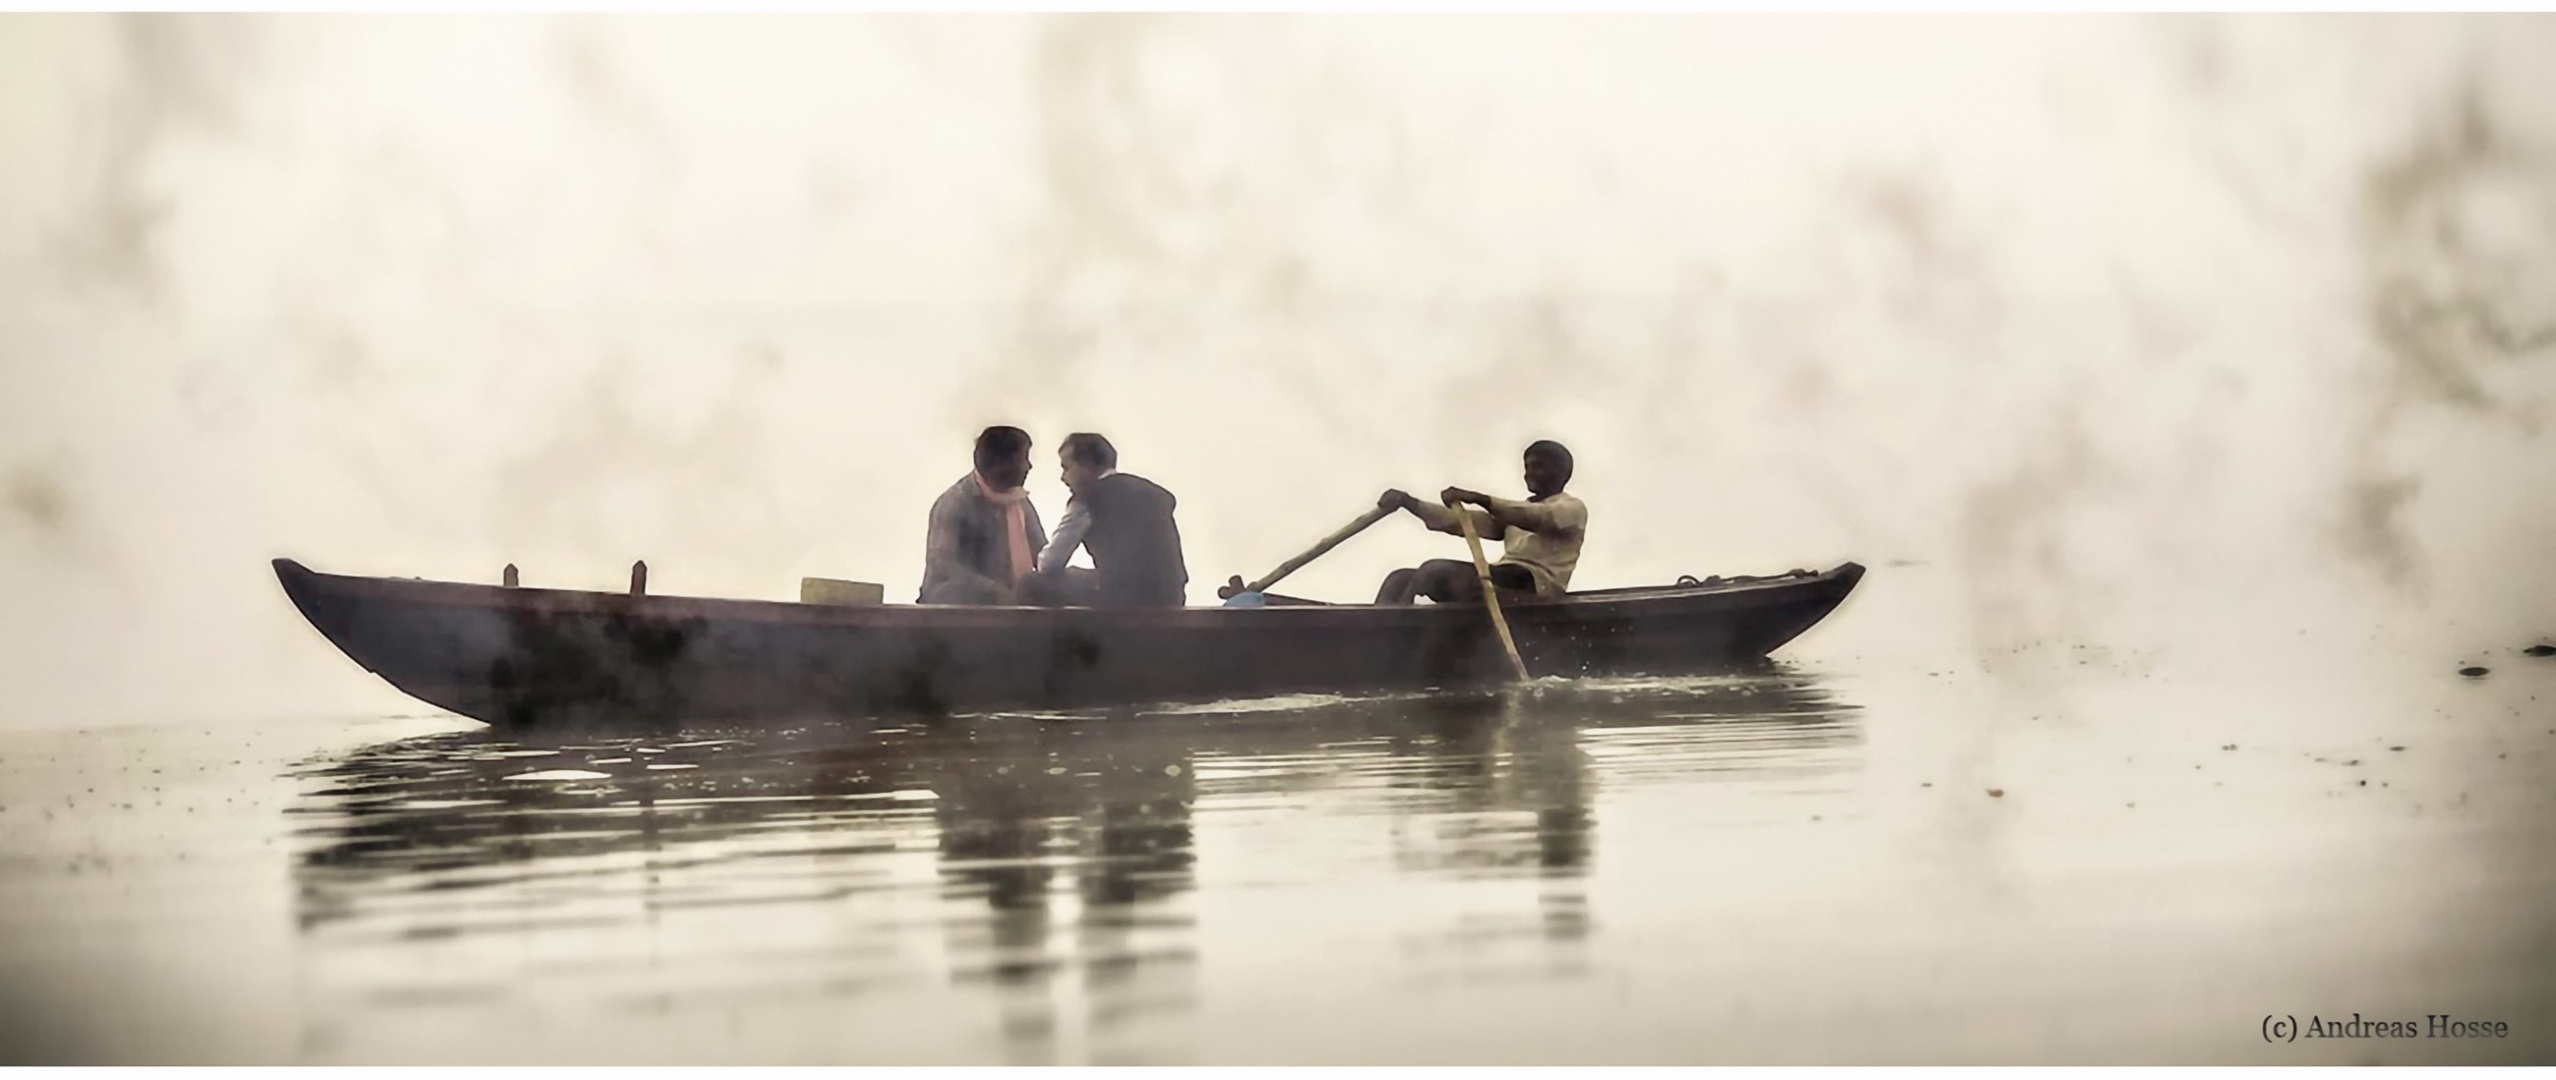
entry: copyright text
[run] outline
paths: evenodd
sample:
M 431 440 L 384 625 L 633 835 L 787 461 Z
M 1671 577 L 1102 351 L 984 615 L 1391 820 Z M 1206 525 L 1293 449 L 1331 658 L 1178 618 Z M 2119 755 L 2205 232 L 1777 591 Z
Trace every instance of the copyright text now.
M 2259 1027 L 2265 1042 L 2294 1043 L 2302 1039 L 2378 1039 L 2507 1038 L 2508 1024 L 2502 1021 L 2483 1021 L 2454 1017 L 2448 1014 L 2429 1014 L 2418 1020 L 2387 1020 L 2365 1019 L 2357 1011 L 2347 1019 L 2327 1019 L 2314 1014 L 2304 1023 L 2289 1014 L 2267 1014 Z

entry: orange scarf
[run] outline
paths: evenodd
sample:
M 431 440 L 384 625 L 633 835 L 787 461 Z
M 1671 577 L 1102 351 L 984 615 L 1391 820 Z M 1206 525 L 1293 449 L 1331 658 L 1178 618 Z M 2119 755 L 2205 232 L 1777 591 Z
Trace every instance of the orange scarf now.
M 1035 568 L 1035 554 L 1031 548 L 1026 529 L 1026 510 L 1029 495 L 1024 487 L 998 493 L 979 472 L 975 476 L 982 495 L 1005 510 L 1005 524 L 1011 562 L 1011 582 L 1016 585 Z

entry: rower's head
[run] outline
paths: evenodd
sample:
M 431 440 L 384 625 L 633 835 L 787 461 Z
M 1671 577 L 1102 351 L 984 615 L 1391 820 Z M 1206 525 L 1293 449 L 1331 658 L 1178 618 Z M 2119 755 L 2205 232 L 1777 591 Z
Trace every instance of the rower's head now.
M 984 429 L 977 438 L 974 451 L 974 463 L 977 474 L 982 477 L 987 485 L 1000 492 L 1021 488 L 1031 472 L 1030 450 L 1032 443 L 1029 435 L 1022 429 L 1010 426 L 994 426 Z
M 1069 490 L 1079 493 L 1088 484 L 1115 469 L 1117 456 L 1114 446 L 1101 434 L 1084 432 L 1069 434 L 1059 446 L 1062 480 Z
M 1538 498 L 1562 493 L 1573 474 L 1573 459 L 1569 450 L 1560 443 L 1549 440 L 1540 440 L 1527 447 L 1523 454 L 1525 483 L 1531 494 Z

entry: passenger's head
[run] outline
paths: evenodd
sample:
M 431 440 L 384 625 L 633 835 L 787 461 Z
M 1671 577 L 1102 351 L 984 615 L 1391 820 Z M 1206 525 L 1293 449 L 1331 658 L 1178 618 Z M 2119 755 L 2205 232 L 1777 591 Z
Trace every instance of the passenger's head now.
M 1573 459 L 1569 450 L 1560 443 L 1549 440 L 1538 440 L 1524 450 L 1524 480 L 1531 494 L 1540 497 L 1561 493 L 1573 475 Z
M 1031 438 L 1023 429 L 1009 426 L 995 426 L 984 429 L 977 438 L 974 451 L 975 470 L 988 486 L 998 491 L 1007 491 L 1019 488 L 1024 484 L 1031 470 L 1030 458 Z
M 1063 481 L 1069 490 L 1079 492 L 1084 486 L 1115 468 L 1117 456 L 1114 446 L 1102 435 L 1085 432 L 1069 434 L 1059 446 L 1059 455 Z

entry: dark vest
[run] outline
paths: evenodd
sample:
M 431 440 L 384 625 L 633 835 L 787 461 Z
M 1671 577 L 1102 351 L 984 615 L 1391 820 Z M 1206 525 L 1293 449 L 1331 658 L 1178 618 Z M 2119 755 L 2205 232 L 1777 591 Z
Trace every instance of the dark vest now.
M 1091 525 L 1083 540 L 1099 579 L 1100 603 L 1107 607 L 1175 607 L 1184 605 L 1187 577 L 1174 513 L 1176 498 L 1167 490 L 1137 475 L 1114 473 L 1097 481 L 1078 496 L 1090 507 Z

